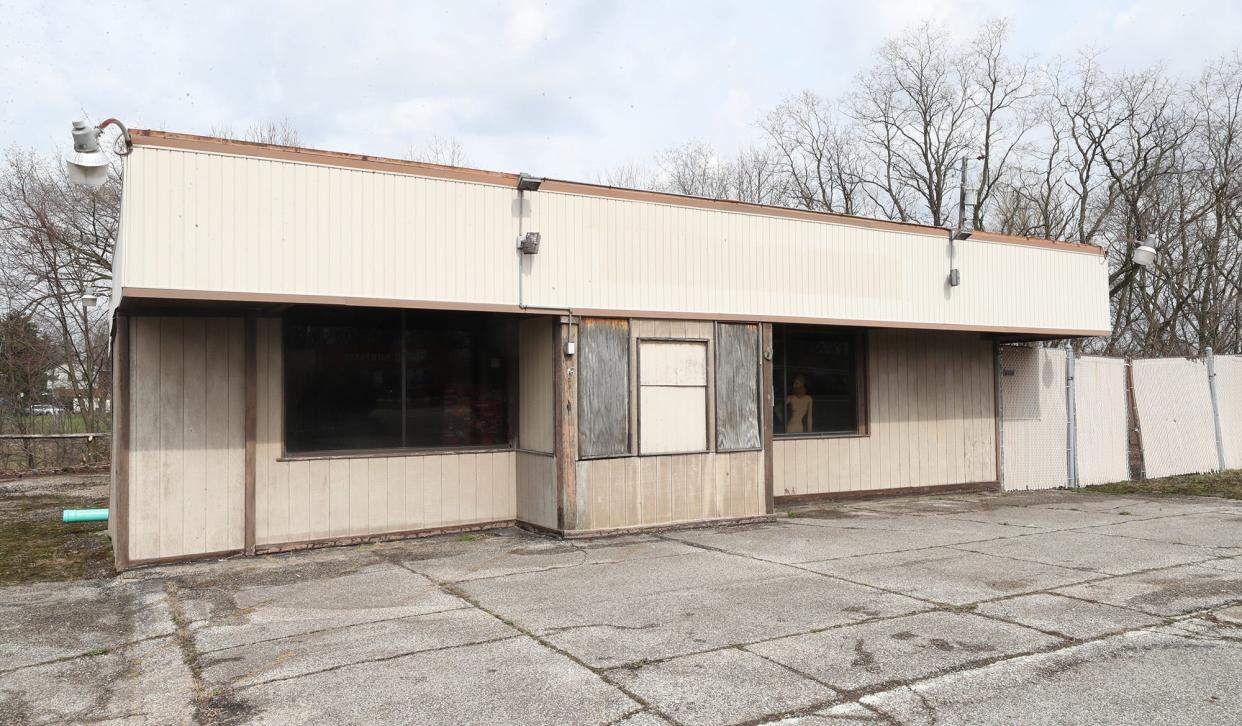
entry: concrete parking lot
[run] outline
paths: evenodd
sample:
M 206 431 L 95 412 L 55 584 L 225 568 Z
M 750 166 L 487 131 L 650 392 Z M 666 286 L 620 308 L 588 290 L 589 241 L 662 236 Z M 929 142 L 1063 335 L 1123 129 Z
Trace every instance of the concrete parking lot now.
M 768 722 L 842 724 L 1237 723 L 1242 705 L 1242 503 L 1213 499 L 1151 498 L 1048 492 L 865 501 L 796 511 L 769 523 L 570 542 L 554 541 L 515 530 L 149 569 L 110 579 L 0 587 L 0 723 L 228 723 L 711 724 Z

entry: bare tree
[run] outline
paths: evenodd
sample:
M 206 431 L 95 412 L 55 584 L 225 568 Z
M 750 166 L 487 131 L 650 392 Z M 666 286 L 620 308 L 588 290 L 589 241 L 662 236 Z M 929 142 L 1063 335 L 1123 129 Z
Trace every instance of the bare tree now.
M 69 183 L 58 160 L 41 158 L 29 153 L 11 152 L 0 174 L 0 256 L 5 264 L 0 272 L 11 306 L 56 331 L 61 354 L 76 405 L 90 430 L 99 430 L 106 391 L 108 353 L 106 309 L 85 307 L 82 297 L 110 284 L 113 252 L 119 222 L 120 180 L 115 171 L 101 188 L 92 190 Z
M 463 146 L 459 140 L 454 137 L 442 137 L 438 135 L 434 135 L 420 146 L 411 145 L 407 151 L 406 158 L 413 161 L 451 166 L 464 166 L 467 162 Z
M 804 209 L 852 214 L 859 214 L 862 200 L 862 165 L 852 128 L 842 128 L 827 101 L 813 93 L 806 91 L 783 102 L 763 119 L 760 126 L 765 132 L 779 162 L 788 202 Z
M 971 123 L 976 104 L 968 55 L 951 45 L 945 32 L 927 23 L 908 33 L 883 44 L 876 64 L 859 78 L 859 89 L 849 96 L 850 115 L 860 124 L 862 144 L 870 151 L 873 168 L 866 181 L 879 208 L 892 211 L 898 219 L 945 225 L 950 218 L 949 190 L 953 187 L 954 166 L 975 140 Z
M 282 117 L 278 119 L 263 121 L 252 124 L 239 134 L 230 126 L 225 124 L 215 125 L 211 128 L 211 135 L 227 139 L 233 139 L 258 143 L 286 146 L 303 146 L 300 133 L 288 117 Z

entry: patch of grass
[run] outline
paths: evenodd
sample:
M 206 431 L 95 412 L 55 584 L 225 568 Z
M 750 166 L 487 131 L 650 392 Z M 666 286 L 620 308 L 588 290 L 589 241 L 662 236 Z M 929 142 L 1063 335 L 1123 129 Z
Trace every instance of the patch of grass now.
M 106 500 L 71 495 L 27 494 L 17 489 L 10 489 L 0 496 L 0 585 L 6 585 L 105 577 L 113 575 L 111 541 L 107 534 L 107 522 L 61 523 L 61 510 L 67 508 L 100 508 L 109 506 Z
M 465 533 L 467 534 L 461 534 L 456 537 L 456 541 L 463 542 L 469 542 L 478 541 L 483 539 L 482 535 Z
M 1223 472 L 1186 475 L 1136 481 L 1127 481 L 1083 487 L 1075 491 L 1086 493 L 1117 494 L 1207 496 L 1234 499 L 1242 499 L 1242 470 L 1233 470 Z

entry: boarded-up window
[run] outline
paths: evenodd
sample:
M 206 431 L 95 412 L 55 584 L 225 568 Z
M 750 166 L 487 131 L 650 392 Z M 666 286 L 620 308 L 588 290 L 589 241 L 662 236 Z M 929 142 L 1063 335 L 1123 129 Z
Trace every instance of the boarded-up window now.
M 585 458 L 623 455 L 629 453 L 629 325 L 627 320 L 586 318 L 582 320 L 579 330 L 579 456 Z
M 751 324 L 722 324 L 717 325 L 716 350 L 716 445 L 718 451 L 749 450 L 761 448 L 759 415 L 758 372 L 758 326 Z
M 707 348 L 706 342 L 696 341 L 639 340 L 639 447 L 642 454 L 699 452 L 707 450 Z

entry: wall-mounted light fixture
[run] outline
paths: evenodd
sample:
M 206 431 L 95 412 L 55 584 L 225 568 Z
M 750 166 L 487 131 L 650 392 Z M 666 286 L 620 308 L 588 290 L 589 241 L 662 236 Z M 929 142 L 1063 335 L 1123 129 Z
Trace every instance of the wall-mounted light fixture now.
M 91 128 L 85 121 L 74 121 L 72 125 L 72 134 L 74 145 L 74 152 L 65 158 L 69 181 L 92 188 L 98 188 L 106 182 L 108 173 L 108 159 L 99 148 L 99 139 L 105 127 L 115 125 L 120 129 L 123 146 L 115 151 L 122 156 L 129 154 L 132 149 L 132 142 L 127 127 L 117 119 L 110 118 Z
M 538 191 L 544 179 L 540 177 L 536 177 L 525 173 L 520 173 L 517 183 L 517 189 L 520 191 Z

